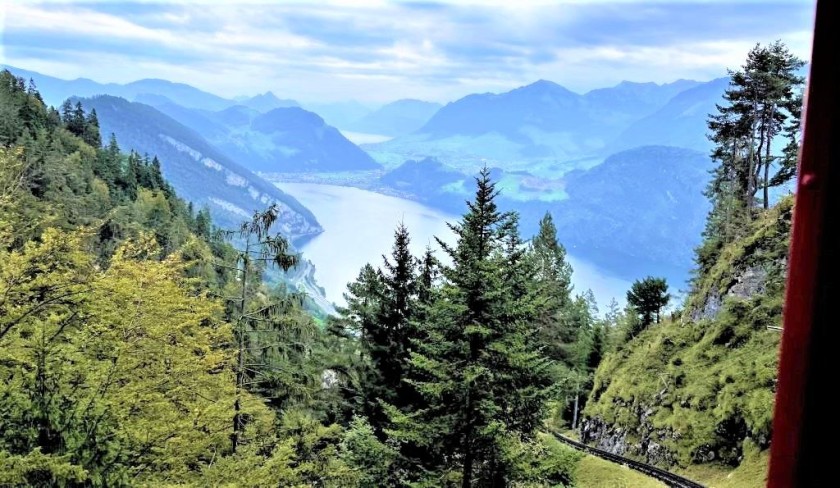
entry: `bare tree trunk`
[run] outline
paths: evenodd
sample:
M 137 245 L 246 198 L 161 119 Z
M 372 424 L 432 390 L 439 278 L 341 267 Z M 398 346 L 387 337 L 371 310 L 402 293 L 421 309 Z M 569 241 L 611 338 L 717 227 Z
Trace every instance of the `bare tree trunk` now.
M 764 169 L 764 177 L 763 200 L 763 207 L 765 210 L 769 208 L 769 173 L 770 161 L 766 159 Z

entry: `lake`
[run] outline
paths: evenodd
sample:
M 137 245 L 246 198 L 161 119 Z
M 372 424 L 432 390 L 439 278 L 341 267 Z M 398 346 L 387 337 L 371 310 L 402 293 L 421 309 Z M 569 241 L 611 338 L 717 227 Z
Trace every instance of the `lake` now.
M 368 262 L 381 267 L 382 254 L 390 254 L 395 227 L 402 221 L 410 231 L 412 253 L 419 256 L 428 244 L 439 251 L 437 256 L 443 258 L 434 237 L 438 237 L 449 244 L 455 241 L 445 222 L 456 222 L 458 217 L 409 200 L 351 187 L 310 183 L 276 183 L 279 188 L 293 196 L 313 212 L 325 231 L 302 246 L 304 257 L 312 261 L 316 268 L 315 278 L 325 290 L 327 299 L 339 305 L 346 304 L 343 295 L 347 284 L 357 277 L 360 269 Z M 592 289 L 602 311 L 614 296 L 623 307 L 625 294 L 630 285 L 627 281 L 611 276 L 593 265 L 570 255 L 569 260 L 574 270 L 572 281 L 576 292 Z

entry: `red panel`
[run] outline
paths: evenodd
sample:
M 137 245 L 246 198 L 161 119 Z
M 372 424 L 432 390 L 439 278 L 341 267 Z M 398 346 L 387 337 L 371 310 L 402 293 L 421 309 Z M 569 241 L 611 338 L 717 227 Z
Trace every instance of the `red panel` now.
M 826 464 L 822 443 L 829 438 L 825 416 L 829 396 L 837 381 L 824 381 L 832 375 L 830 351 L 836 344 L 829 346 L 826 340 L 832 325 L 830 302 L 832 284 L 828 271 L 835 261 L 836 229 L 829 233 L 829 224 L 837 204 L 829 200 L 828 188 L 837 188 L 836 173 L 832 176 L 830 161 L 837 152 L 836 124 L 837 99 L 835 93 L 839 85 L 836 75 L 837 57 L 830 31 L 836 0 L 818 1 L 806 106 L 803 141 L 799 166 L 799 180 L 794 214 L 788 278 L 785 301 L 783 334 L 771 449 L 771 459 L 768 486 L 772 488 L 786 488 L 802 486 L 826 486 L 831 461 Z

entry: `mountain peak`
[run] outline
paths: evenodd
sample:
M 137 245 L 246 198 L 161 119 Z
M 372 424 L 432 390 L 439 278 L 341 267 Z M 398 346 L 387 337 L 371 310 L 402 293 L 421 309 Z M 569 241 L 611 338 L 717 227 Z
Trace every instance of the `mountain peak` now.
M 272 91 L 267 91 L 264 93 L 255 95 L 242 101 L 242 104 L 248 107 L 262 112 L 266 112 L 277 108 L 294 107 L 298 107 L 299 105 L 295 100 L 278 98 Z
M 530 84 L 516 89 L 508 93 L 517 92 L 534 92 L 545 93 L 560 94 L 568 96 L 579 96 L 575 93 L 561 85 L 549 80 L 540 79 Z

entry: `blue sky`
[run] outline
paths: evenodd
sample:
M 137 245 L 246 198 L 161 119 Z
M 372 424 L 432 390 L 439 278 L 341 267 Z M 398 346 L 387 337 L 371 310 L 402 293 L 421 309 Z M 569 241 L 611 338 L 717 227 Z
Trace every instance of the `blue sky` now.
M 444 2 L 325 1 L 309 2 L 157 2 L 135 3 L 97 2 L 32 2 L 12 0 L 0 7 L 0 62 L 62 78 L 86 77 L 102 82 L 127 82 L 145 78 L 161 78 L 190 84 L 224 96 L 251 95 L 269 90 L 281 97 L 309 101 L 356 100 L 380 102 L 409 97 L 445 102 L 473 92 L 501 92 L 540 79 L 549 79 L 578 92 L 616 84 L 622 80 L 668 82 L 683 78 L 706 80 L 725 75 L 727 67 L 737 68 L 750 46 L 782 38 L 798 56 L 808 59 L 813 4 L 811 0 L 763 1 L 701 1 L 597 0 Z

